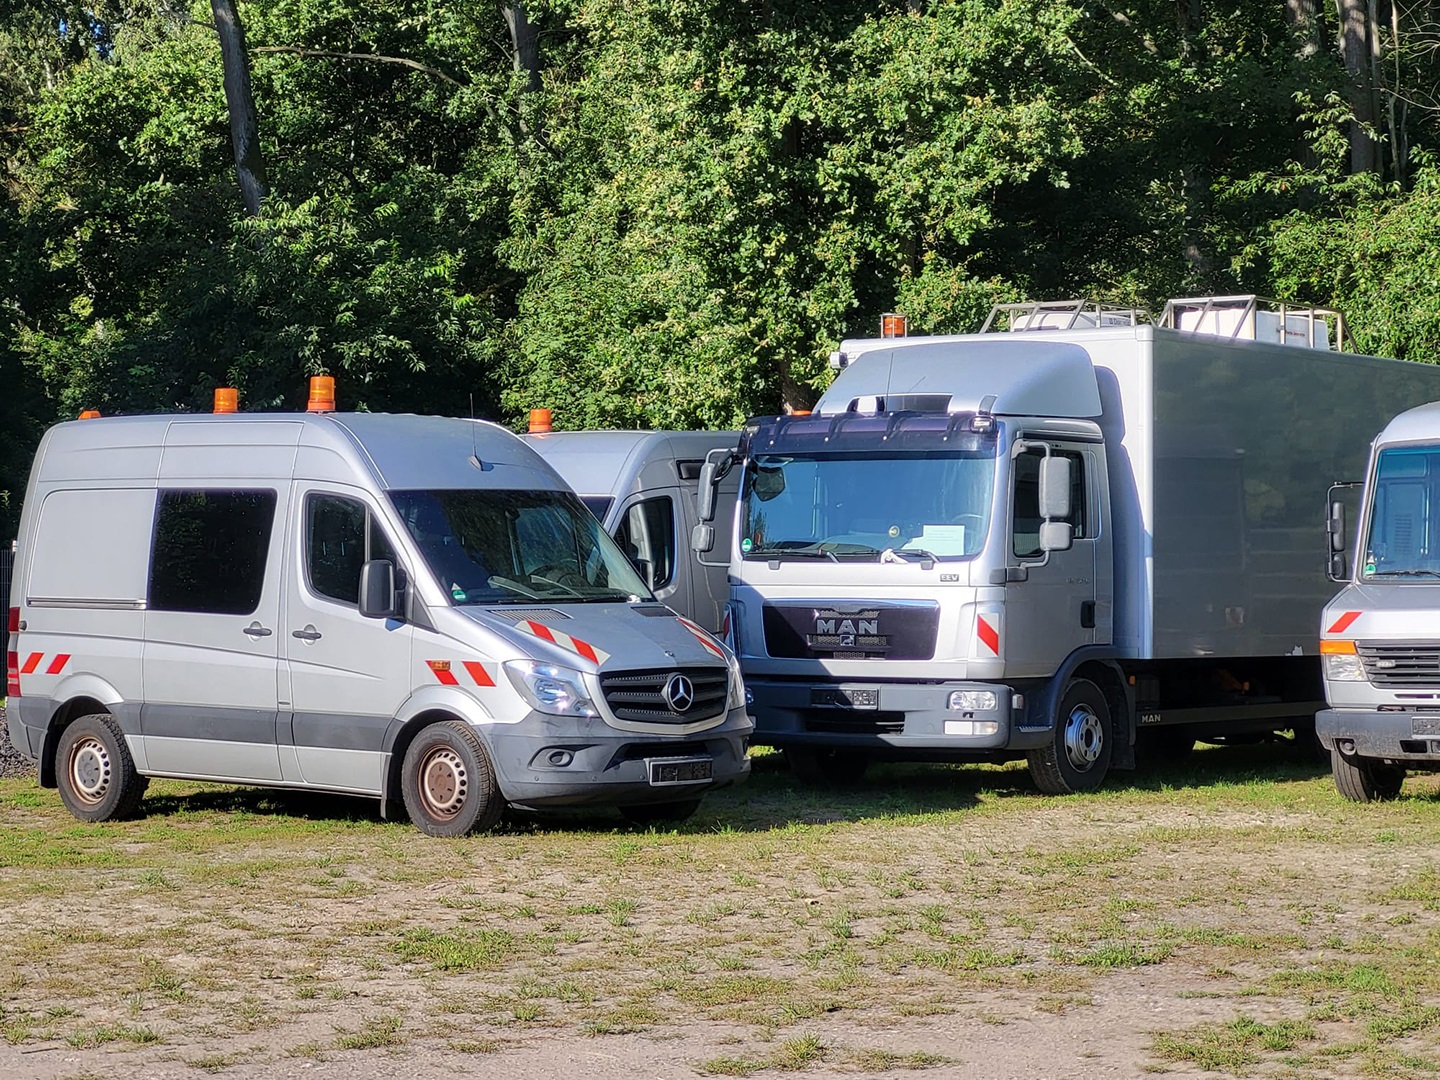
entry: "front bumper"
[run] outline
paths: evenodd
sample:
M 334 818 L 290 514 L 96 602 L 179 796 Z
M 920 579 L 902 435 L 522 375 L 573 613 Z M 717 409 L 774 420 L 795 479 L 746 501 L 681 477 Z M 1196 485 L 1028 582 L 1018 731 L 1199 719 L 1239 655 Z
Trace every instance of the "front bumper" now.
M 620 731 L 601 723 L 533 713 L 517 724 L 495 724 L 484 728 L 502 793 L 508 802 L 533 807 L 588 805 L 631 805 L 688 800 L 741 781 L 749 775 L 750 763 L 746 750 L 754 726 L 743 708 L 731 710 L 722 724 L 688 736 Z M 710 780 L 652 785 L 648 762 L 668 758 L 708 758 L 712 763 Z
M 1366 758 L 1381 758 L 1399 761 L 1440 762 L 1440 714 L 1419 714 L 1412 712 L 1383 712 L 1371 709 L 1324 709 L 1316 714 L 1316 734 L 1327 750 L 1335 748 L 1338 741 L 1345 753 Z
M 762 677 L 747 677 L 746 686 L 754 696 L 755 742 L 777 746 L 829 746 L 861 749 L 896 758 L 910 757 L 939 759 L 992 758 L 1002 753 L 1044 746 L 1052 736 L 1051 728 L 1025 728 L 1024 698 L 1012 688 L 1001 684 L 973 682 L 921 683 L 892 683 L 855 680 L 813 681 L 768 680 Z M 986 710 L 960 710 L 947 707 L 952 692 L 968 690 L 994 693 L 996 707 Z M 874 707 L 857 708 L 834 704 L 849 697 L 868 701 L 873 692 Z

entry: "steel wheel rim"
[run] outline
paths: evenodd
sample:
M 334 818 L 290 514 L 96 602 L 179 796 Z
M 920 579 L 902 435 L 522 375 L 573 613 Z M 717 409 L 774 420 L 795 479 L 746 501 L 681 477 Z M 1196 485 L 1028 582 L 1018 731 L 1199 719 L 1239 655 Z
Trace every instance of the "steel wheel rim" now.
M 89 805 L 97 804 L 104 799 L 110 787 L 113 774 L 113 765 L 107 747 L 95 736 L 84 736 L 70 750 L 67 766 L 67 771 L 72 789 L 77 798 Z
M 1065 752 L 1070 763 L 1078 771 L 1086 771 L 1094 766 L 1102 751 L 1104 742 L 1103 726 L 1097 713 L 1085 703 L 1074 707 L 1067 718 L 1064 733 Z
M 419 787 L 421 798 L 427 812 L 438 818 L 449 818 L 455 816 L 463 806 L 468 794 L 468 771 L 460 755 L 448 747 L 438 747 L 428 752 L 421 763 L 419 773 Z

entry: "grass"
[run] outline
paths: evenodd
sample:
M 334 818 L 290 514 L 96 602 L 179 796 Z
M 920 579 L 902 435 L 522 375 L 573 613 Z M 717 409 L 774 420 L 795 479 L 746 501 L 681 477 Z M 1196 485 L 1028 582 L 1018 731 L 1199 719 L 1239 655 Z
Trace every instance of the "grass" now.
M 136 1055 L 183 1052 L 195 1069 L 424 1044 L 444 1053 L 481 1054 L 560 1037 L 685 1037 L 730 1031 L 735 1044 L 695 1053 L 697 1070 L 717 1076 L 827 1068 L 868 1073 L 948 1065 L 941 1053 L 868 1045 L 865 1030 L 911 1025 L 961 1033 L 987 1023 L 1083 1015 L 1131 978 L 1161 986 L 1174 1008 L 1132 1022 L 1155 1028 L 1148 1060 L 1240 1073 L 1277 1067 L 1305 1075 L 1440 1069 L 1440 930 L 1440 801 L 1435 780 L 1408 780 L 1405 799 L 1361 808 L 1341 801 L 1325 775 L 1270 746 L 1198 751 L 1186 765 L 1120 775 L 1105 791 L 1068 800 L 1036 796 L 1022 767 L 881 766 L 854 792 L 798 789 L 773 754 L 758 755 L 751 784 L 709 797 L 694 820 L 671 832 L 636 830 L 612 815 L 518 816 L 493 835 L 429 840 L 403 824 L 378 821 L 373 802 L 155 781 L 137 821 L 82 825 L 30 780 L 0 781 L 0 903 L 8 916 L 0 953 L 0 1057 L 48 1043 Z

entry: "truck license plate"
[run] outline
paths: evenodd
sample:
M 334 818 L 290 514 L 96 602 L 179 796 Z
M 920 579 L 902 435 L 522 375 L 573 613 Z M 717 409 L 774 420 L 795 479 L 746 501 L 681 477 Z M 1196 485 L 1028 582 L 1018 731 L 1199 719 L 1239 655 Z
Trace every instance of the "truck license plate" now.
M 1412 721 L 1412 731 L 1415 736 L 1440 736 L 1440 716 L 1432 715 L 1416 715 Z
M 709 758 L 679 758 L 675 759 L 648 759 L 651 786 L 662 786 L 710 781 L 713 775 L 713 761 Z
M 878 709 L 878 688 L 828 688 L 812 690 L 811 701 L 812 706 L 825 706 L 855 709 Z

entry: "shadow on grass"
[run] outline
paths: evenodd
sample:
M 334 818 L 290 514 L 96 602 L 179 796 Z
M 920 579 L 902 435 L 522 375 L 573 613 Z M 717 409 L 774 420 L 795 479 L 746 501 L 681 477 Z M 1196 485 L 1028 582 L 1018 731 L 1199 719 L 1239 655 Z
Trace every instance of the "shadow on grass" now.
M 965 811 L 983 803 L 1039 796 L 1023 763 L 1000 766 L 903 763 L 876 763 L 861 781 L 847 788 L 811 788 L 797 781 L 778 753 L 760 751 L 753 759 L 752 777 L 746 784 L 708 794 L 694 817 L 682 824 L 652 827 L 658 832 L 707 833 L 727 830 L 754 831 Z M 1328 776 L 1328 767 L 1299 753 L 1291 741 L 1251 745 L 1204 748 L 1176 761 L 1142 761 L 1135 771 L 1112 771 L 1101 793 L 1157 793 L 1229 785 L 1304 782 Z M 191 793 L 156 792 L 142 802 L 142 812 L 149 819 L 207 813 L 240 814 L 335 823 L 382 824 L 376 800 L 305 791 L 209 786 Z M 625 823 L 611 807 L 576 807 L 547 811 L 511 811 L 498 831 L 504 835 L 560 831 L 645 833 L 653 828 Z M 397 828 L 412 828 L 402 811 L 388 823 Z

